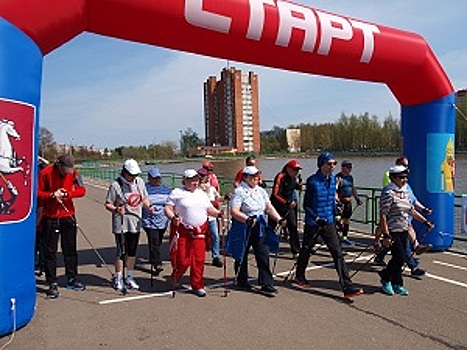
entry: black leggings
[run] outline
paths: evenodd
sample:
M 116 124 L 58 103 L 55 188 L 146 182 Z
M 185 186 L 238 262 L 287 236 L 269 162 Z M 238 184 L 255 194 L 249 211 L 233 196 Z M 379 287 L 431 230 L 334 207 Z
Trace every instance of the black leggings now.
M 115 234 L 115 239 L 117 250 L 117 257 L 120 257 L 122 260 L 124 256 L 135 257 L 139 240 L 140 233 L 133 233 L 127 232 L 123 234 Z

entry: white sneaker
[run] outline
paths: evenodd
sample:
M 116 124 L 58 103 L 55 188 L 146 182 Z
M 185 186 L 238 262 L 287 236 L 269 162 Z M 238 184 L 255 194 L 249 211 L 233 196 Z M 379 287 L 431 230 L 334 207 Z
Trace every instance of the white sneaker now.
M 125 289 L 125 285 L 124 287 L 123 280 L 121 279 L 117 279 L 117 277 L 114 281 L 114 283 L 113 287 L 116 291 L 121 292 L 123 292 Z
M 139 290 L 140 287 L 133 278 L 134 277 L 127 277 L 125 281 L 125 283 L 129 289 Z
M 196 296 L 201 297 L 205 297 L 207 294 L 205 290 L 206 289 L 193 289 L 193 292 Z

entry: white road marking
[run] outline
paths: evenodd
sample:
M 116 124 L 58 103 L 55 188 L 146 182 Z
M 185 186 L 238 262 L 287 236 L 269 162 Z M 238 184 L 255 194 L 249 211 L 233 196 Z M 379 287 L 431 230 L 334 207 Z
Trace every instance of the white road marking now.
M 154 293 L 136 296 L 117 298 L 119 299 L 114 299 L 104 300 L 99 302 L 100 305 L 123 302 L 137 300 L 150 298 L 154 297 L 158 297 L 171 296 L 173 292 L 169 290 L 169 292 L 158 293 Z
M 460 266 L 444 262 L 436 260 L 433 260 L 433 263 L 440 265 L 441 265 L 457 269 L 467 271 L 467 267 Z
M 450 279 L 435 275 L 428 273 L 426 273 L 425 276 L 441 281 L 459 286 L 466 288 L 467 288 L 467 284 L 465 283 Z
M 467 259 L 467 255 L 460 254 L 458 253 L 445 251 L 444 253 L 443 251 L 443 254 L 459 257 L 465 259 Z

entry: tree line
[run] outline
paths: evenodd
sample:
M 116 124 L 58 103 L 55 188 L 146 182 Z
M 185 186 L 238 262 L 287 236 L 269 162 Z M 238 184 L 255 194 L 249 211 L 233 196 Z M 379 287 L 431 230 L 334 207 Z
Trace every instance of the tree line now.
M 387 151 L 392 152 L 399 151 L 401 147 L 401 137 L 400 133 L 399 120 L 390 115 L 380 122 L 377 116 L 371 116 L 367 113 L 357 115 L 353 114 L 349 116 L 343 113 L 340 117 L 337 122 L 333 122 L 292 125 L 289 128 L 300 130 L 300 147 L 302 151 L 318 151 L 324 149 L 332 151 L 361 152 L 383 152 Z M 287 151 L 286 130 L 279 127 L 275 127 L 269 132 L 263 133 L 261 148 L 263 152 L 282 152 Z
M 347 115 L 343 113 L 336 122 L 314 123 L 302 123 L 298 125 L 291 125 L 287 128 L 300 129 L 300 147 L 303 152 L 316 152 L 324 149 L 336 152 L 400 152 L 402 145 L 402 140 L 400 132 L 400 120 L 390 115 L 380 122 L 377 116 L 370 116 L 369 113 Z M 88 160 L 116 160 L 130 158 L 134 158 L 142 161 L 156 159 L 169 159 L 180 156 L 187 156 L 189 148 L 204 145 L 204 140 L 191 128 L 181 131 L 179 143 L 171 141 L 164 141 L 158 144 L 154 144 L 134 146 L 122 146 L 112 149 L 97 150 L 85 147 L 75 147 L 71 146 L 71 150 L 60 148 L 55 141 L 52 133 L 45 127 L 40 127 L 39 146 L 40 155 L 47 159 L 55 159 L 60 153 L 71 152 L 78 161 Z M 271 130 L 261 132 L 261 154 L 287 153 L 286 129 L 275 125 Z M 456 150 L 467 150 L 467 110 L 463 115 L 456 113 Z
M 315 152 L 324 149 L 337 152 L 356 152 L 360 153 L 371 152 L 400 152 L 402 148 L 402 140 L 400 126 L 400 120 L 390 115 L 381 121 L 376 115 L 371 116 L 367 113 L 358 115 L 354 114 L 347 116 L 344 112 L 336 122 L 291 125 L 287 128 L 300 129 L 300 147 L 303 152 Z M 261 133 L 261 149 L 263 153 L 287 152 L 286 129 L 276 126 L 269 130 Z M 466 110 L 463 115 L 458 112 L 456 114 L 455 146 L 458 151 L 467 151 L 467 107 Z

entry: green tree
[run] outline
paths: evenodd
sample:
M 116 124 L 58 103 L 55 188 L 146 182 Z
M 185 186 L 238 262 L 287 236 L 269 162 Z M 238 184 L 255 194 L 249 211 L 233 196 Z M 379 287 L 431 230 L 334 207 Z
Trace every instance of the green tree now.
M 188 127 L 181 135 L 181 154 L 187 156 L 188 154 L 188 150 L 193 147 L 199 146 L 203 146 L 204 145 L 204 141 L 198 135 L 191 127 Z
M 44 127 L 40 127 L 39 132 L 39 155 L 46 159 L 50 161 L 56 159 L 58 155 L 58 151 L 56 141 L 55 143 L 54 137 L 51 131 Z

